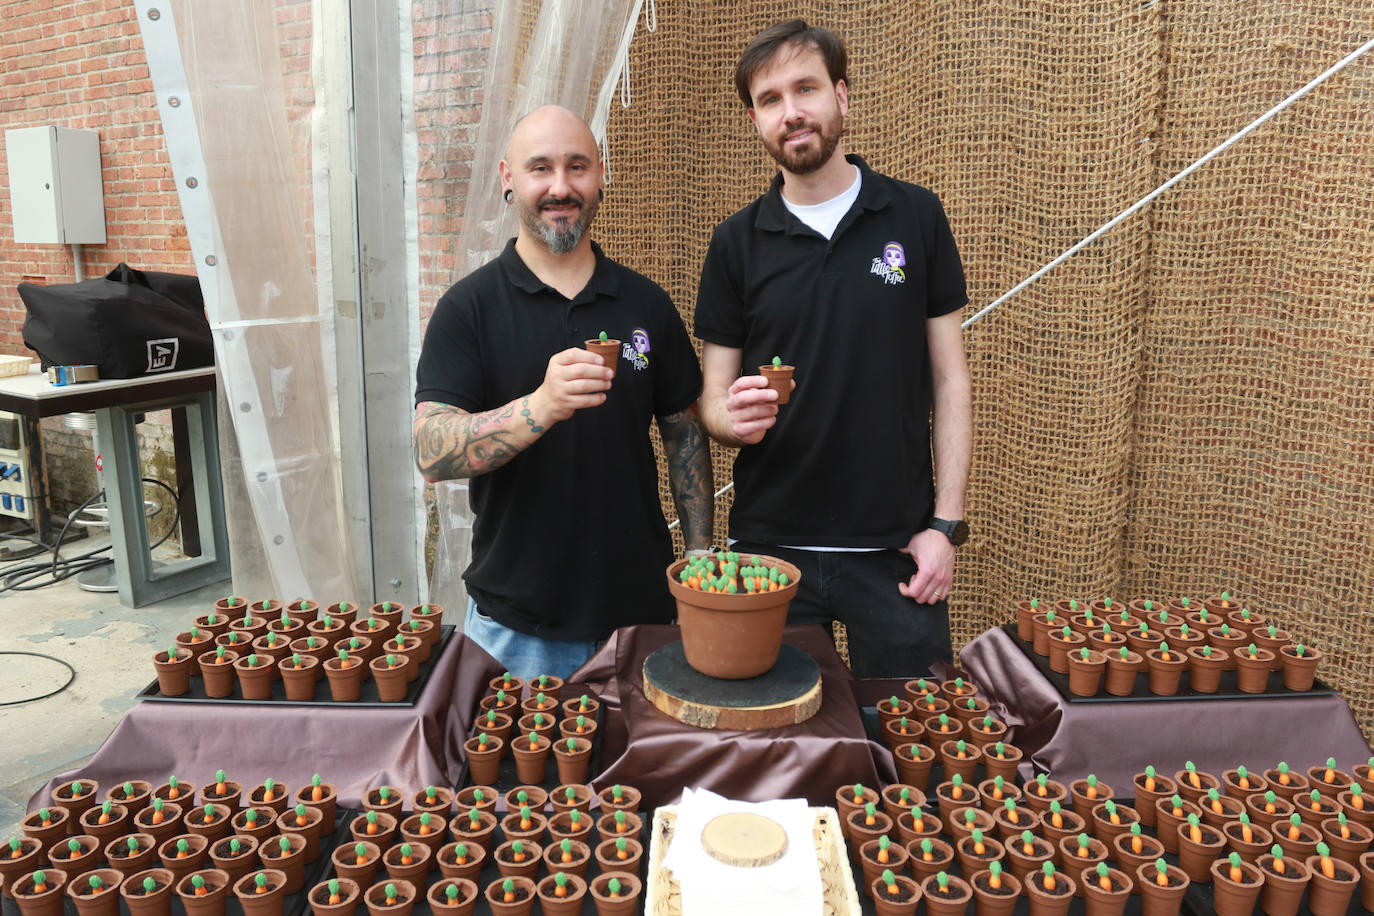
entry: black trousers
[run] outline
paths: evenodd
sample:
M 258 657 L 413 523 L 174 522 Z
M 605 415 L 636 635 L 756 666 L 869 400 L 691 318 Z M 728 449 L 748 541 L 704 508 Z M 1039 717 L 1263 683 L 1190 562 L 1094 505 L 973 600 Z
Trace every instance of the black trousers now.
M 775 556 L 797 566 L 801 574 L 799 589 L 789 608 L 788 625 L 820 624 L 829 630 L 833 619 L 842 622 L 847 629 L 850 666 L 856 678 L 895 677 L 913 678 L 927 675 L 936 660 L 952 664 L 953 656 L 947 600 L 931 605 L 919 604 L 898 592 L 898 584 L 907 582 L 917 569 L 911 557 L 894 549 L 859 552 L 809 551 L 742 541 L 729 548 L 741 554 L 743 564 L 751 554 Z

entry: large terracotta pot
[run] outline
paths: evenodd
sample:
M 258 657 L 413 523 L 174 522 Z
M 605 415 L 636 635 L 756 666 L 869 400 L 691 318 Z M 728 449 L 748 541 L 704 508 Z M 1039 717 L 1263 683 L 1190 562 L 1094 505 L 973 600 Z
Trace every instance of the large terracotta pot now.
M 770 557 L 760 557 L 764 565 L 777 567 L 789 577 L 788 585 L 775 591 L 751 594 L 713 594 L 686 587 L 678 578 L 686 563 L 685 558 L 668 566 L 667 578 L 670 591 L 676 600 L 686 659 L 694 669 L 709 676 L 727 679 L 740 679 L 758 676 L 770 670 L 777 660 L 789 604 L 797 589 L 800 573 L 794 565 Z

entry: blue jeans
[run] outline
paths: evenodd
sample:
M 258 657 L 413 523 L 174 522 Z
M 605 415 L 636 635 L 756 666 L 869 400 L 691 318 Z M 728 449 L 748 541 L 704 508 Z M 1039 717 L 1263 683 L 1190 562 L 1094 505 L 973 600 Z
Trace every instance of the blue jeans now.
M 855 678 L 914 677 L 926 675 L 935 661 L 951 662 L 953 657 L 948 605 L 944 600 L 932 605 L 919 604 L 898 592 L 898 583 L 907 582 L 916 569 L 911 557 L 894 549 L 868 552 L 821 552 L 738 541 L 730 548 L 744 556 L 766 553 L 797 565 L 802 576 L 798 590 L 789 607 L 788 625 L 819 624 L 829 630 L 832 621 L 837 619 L 846 625 L 851 668 Z
M 528 682 L 542 674 L 566 679 L 592 656 L 602 644 L 597 641 L 571 641 L 549 640 L 515 631 L 480 613 L 470 596 L 464 622 L 464 633 L 514 675 Z

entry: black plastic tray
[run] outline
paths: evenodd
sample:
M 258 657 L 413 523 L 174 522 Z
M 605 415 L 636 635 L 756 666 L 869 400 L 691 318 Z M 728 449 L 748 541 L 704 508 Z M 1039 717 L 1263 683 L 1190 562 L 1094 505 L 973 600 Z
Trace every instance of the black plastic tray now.
M 271 686 L 271 698 L 266 700 L 244 700 L 236 678 L 232 693 L 226 698 L 212 698 L 206 695 L 202 677 L 198 675 L 191 676 L 189 690 L 183 695 L 172 697 L 161 694 L 156 678 L 136 696 L 143 701 L 198 704 L 243 703 L 278 705 L 313 705 L 343 707 L 381 707 L 388 708 L 413 706 L 422 692 L 437 661 L 446 647 L 455 628 L 451 625 L 441 625 L 441 638 L 434 647 L 428 660 L 420 665 L 416 679 L 410 683 L 405 698 L 396 702 L 382 702 L 378 694 L 375 680 L 370 677 L 362 682 L 358 701 L 339 702 L 332 700 L 327 679 L 322 678 L 316 682 L 314 698 L 308 701 L 287 700 L 284 683 L 275 680 Z
M 1148 674 L 1138 673 L 1132 693 L 1126 696 L 1113 696 L 1100 689 L 1097 695 L 1090 697 L 1074 695 L 1069 689 L 1069 676 L 1050 669 L 1048 657 L 1037 654 L 1031 644 L 1019 639 L 1016 624 L 1005 624 L 1002 628 L 1068 703 L 1112 703 L 1150 701 L 1227 699 L 1280 699 L 1330 695 L 1337 692 L 1320 679 L 1316 679 L 1312 689 L 1307 691 L 1293 691 L 1283 686 L 1281 672 L 1271 672 L 1266 690 L 1262 693 L 1243 693 L 1237 688 L 1236 671 L 1221 672 L 1219 689 L 1211 694 L 1192 690 L 1189 671 L 1182 672 L 1178 692 L 1172 696 L 1161 696 L 1151 693 L 1148 688 Z

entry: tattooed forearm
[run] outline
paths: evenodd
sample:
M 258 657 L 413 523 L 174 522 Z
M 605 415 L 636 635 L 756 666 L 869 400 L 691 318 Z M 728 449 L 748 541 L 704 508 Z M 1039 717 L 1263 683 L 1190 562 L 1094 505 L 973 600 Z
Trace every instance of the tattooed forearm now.
M 657 418 L 664 446 L 671 490 L 687 549 L 707 547 L 711 542 L 714 517 L 713 480 L 709 442 L 702 427 L 695 403 L 686 411 Z
M 532 423 L 528 414 L 528 396 L 522 405 L 514 401 L 493 410 L 472 414 L 450 405 L 428 402 L 418 405 L 414 425 L 414 452 L 416 465 L 427 481 L 468 478 L 493 471 L 501 467 L 538 439 L 544 428 Z M 525 412 L 518 416 L 517 408 Z

